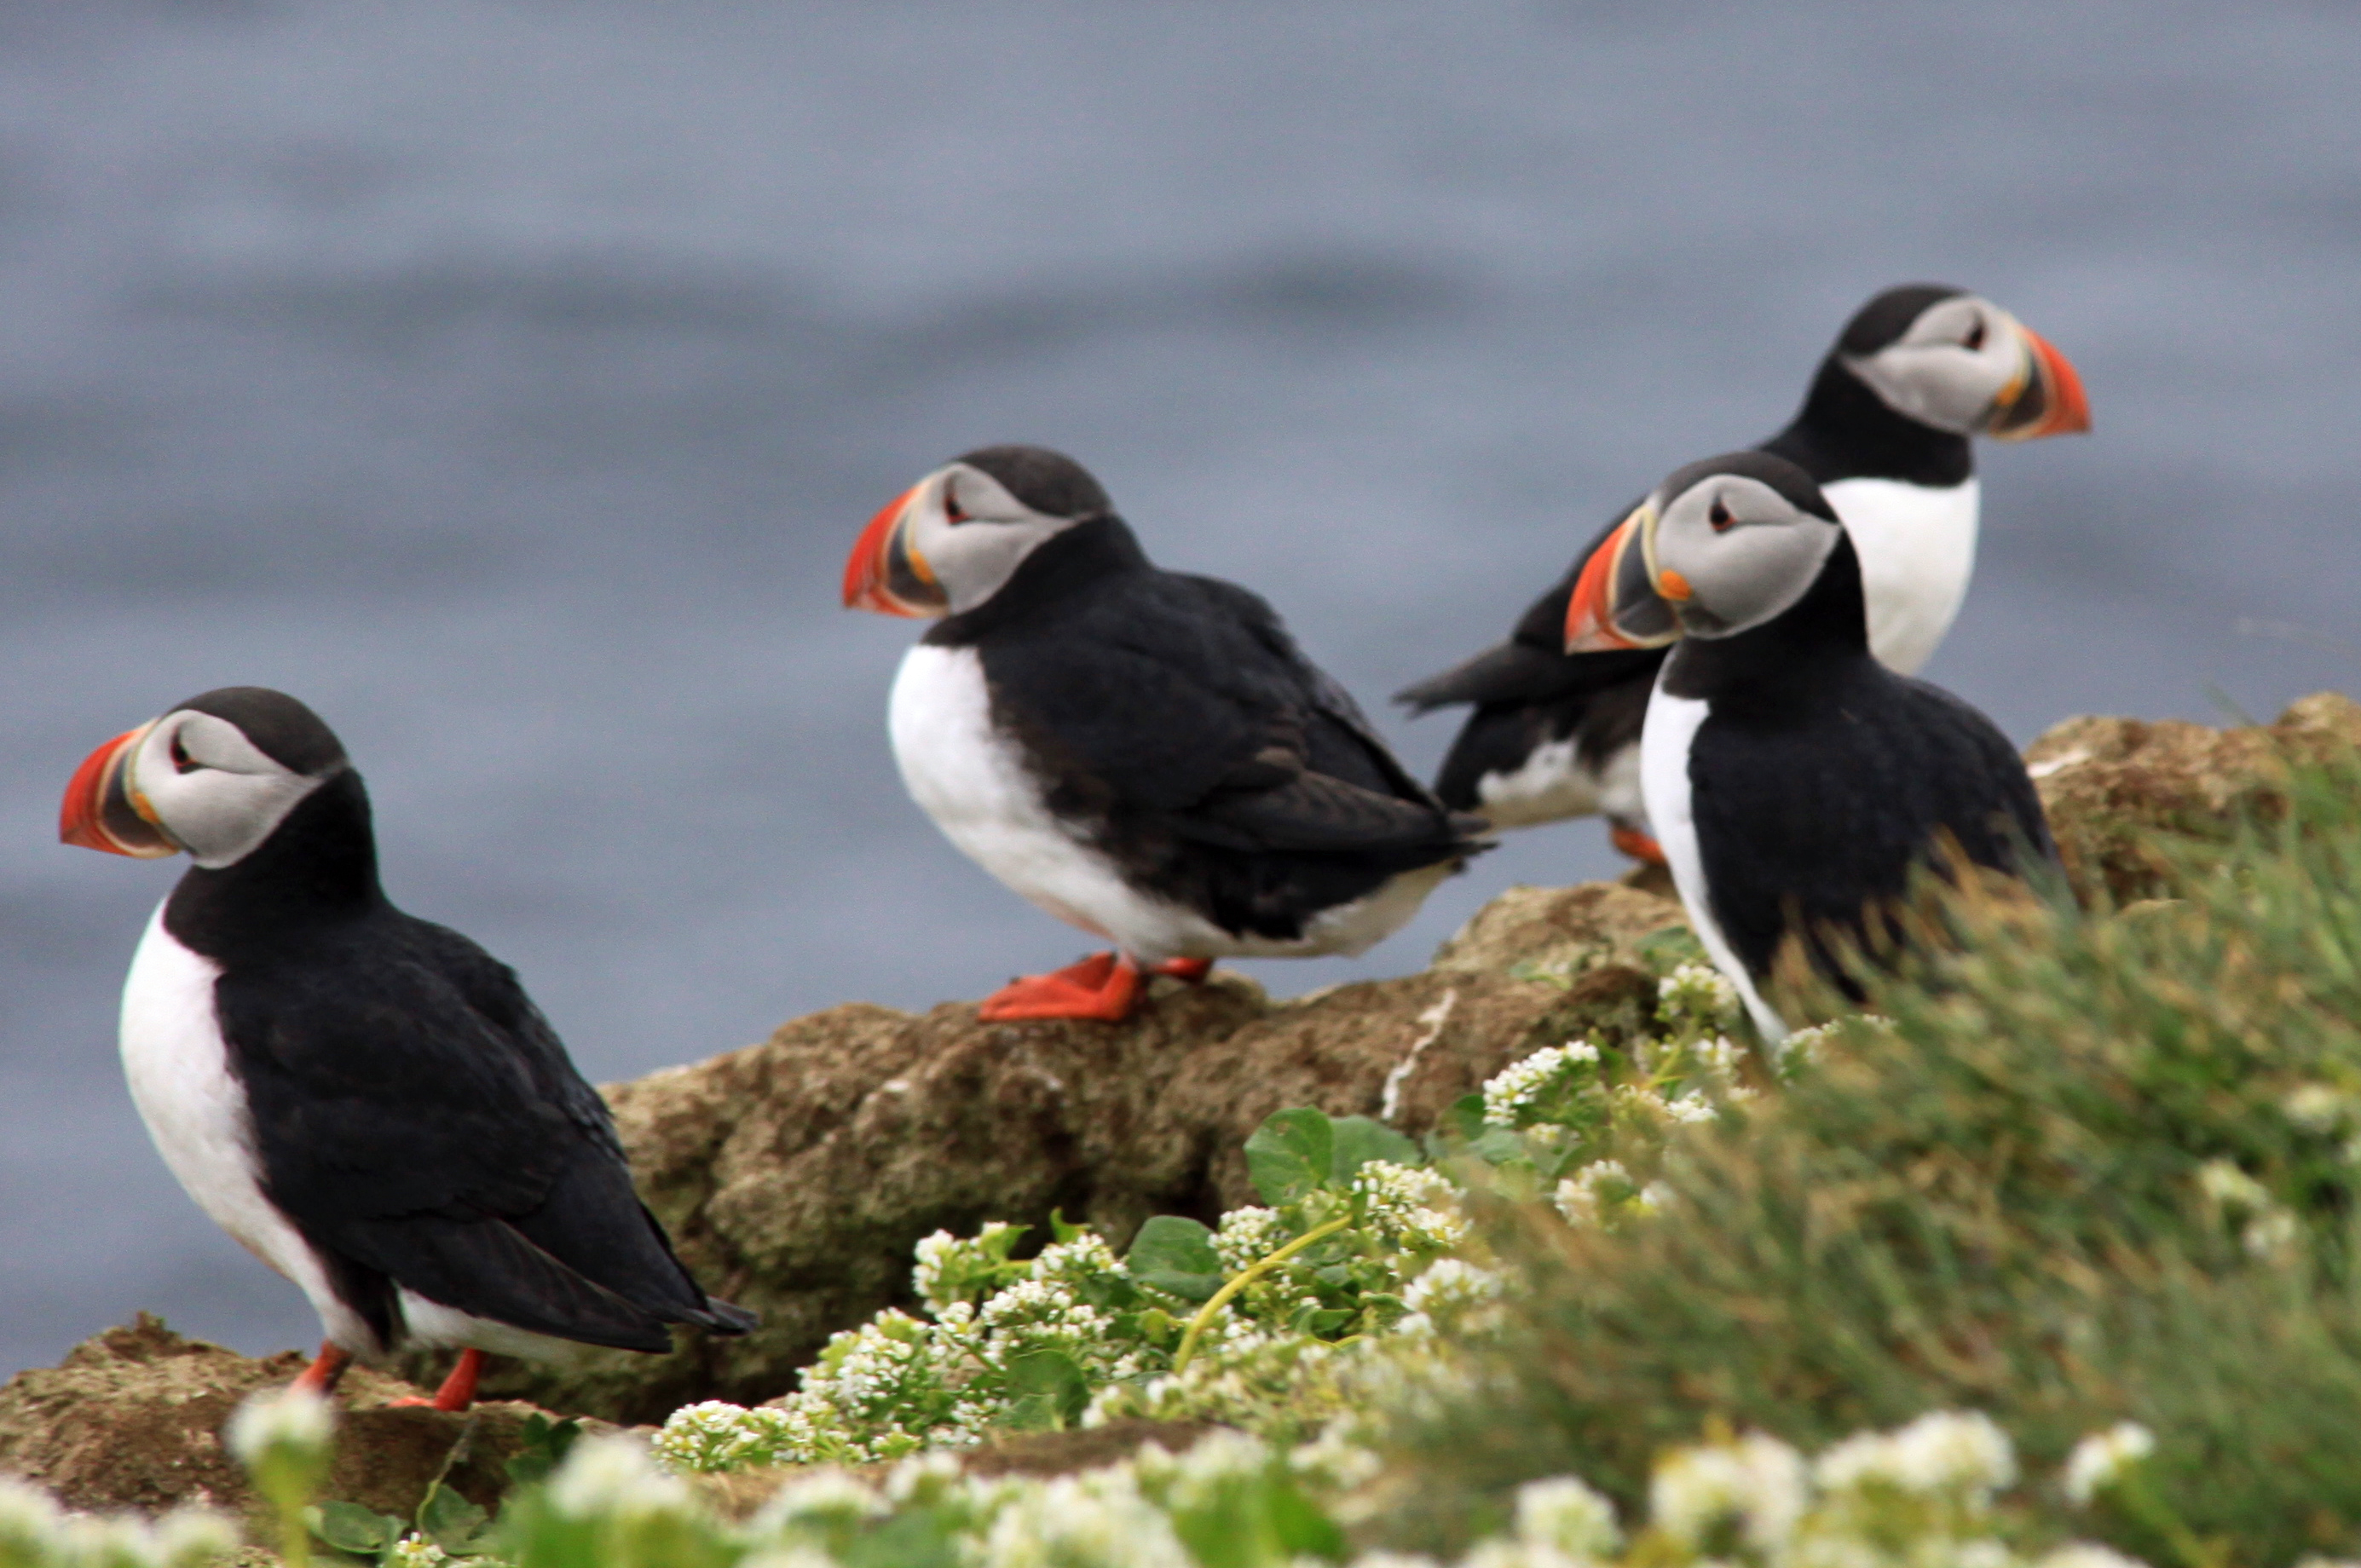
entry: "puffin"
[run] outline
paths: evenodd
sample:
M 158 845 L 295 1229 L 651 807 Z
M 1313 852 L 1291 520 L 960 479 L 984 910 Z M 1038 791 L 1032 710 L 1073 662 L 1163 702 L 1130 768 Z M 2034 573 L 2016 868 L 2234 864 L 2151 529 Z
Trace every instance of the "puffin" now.
M 888 704 L 891 747 L 908 794 L 956 847 L 1035 906 L 1114 946 L 1058 971 L 1016 979 L 982 1003 L 983 1018 L 1124 1020 L 1137 1006 L 1151 971 L 1200 981 L 1218 958 L 1356 954 L 1402 927 L 1433 888 L 1488 845 L 1479 818 L 1448 811 L 1397 759 L 1343 686 L 1306 659 L 1268 602 L 1235 584 L 1156 567 L 1098 481 L 1073 458 L 1035 445 L 974 449 L 938 468 L 882 508 L 861 534 L 846 565 L 843 604 L 887 615 L 937 619 L 902 661 Z
M 1959 861 L 2034 882 L 2058 863 L 2040 799 L 2015 747 L 1982 712 L 1937 685 L 1895 673 L 1875 655 L 1859 542 L 1835 504 L 1799 465 L 1755 449 L 1697 462 L 1673 473 L 1625 521 L 1631 542 L 1613 572 L 1587 573 L 1570 599 L 1562 635 L 1569 652 L 1613 647 L 1641 632 L 1672 642 L 1652 685 L 1640 751 L 1642 798 L 1694 929 L 1766 1040 L 1776 1046 L 1791 1030 L 1763 995 L 1776 959 L 1792 940 L 1818 972 L 1858 999 L 1839 954 L 1890 955 L 1902 934 L 1897 912 L 1916 869 L 1951 875 Z M 1618 615 L 1636 598 L 1644 617 L 1637 628 Z
M 277 690 L 241 685 L 206 692 L 97 747 L 74 773 L 60 808 L 63 842 L 137 859 L 187 853 L 193 862 L 154 912 L 136 951 L 122 998 L 120 1047 L 132 1097 L 163 1159 L 201 1210 L 266 1265 L 302 1288 L 321 1318 L 324 1343 L 297 1383 L 324 1396 L 356 1356 L 376 1361 L 410 1347 L 461 1347 L 456 1366 L 433 1398 L 403 1401 L 454 1411 L 472 1404 L 486 1352 L 546 1358 L 576 1343 L 663 1353 L 675 1323 L 740 1335 L 757 1320 L 699 1288 L 638 1196 L 609 1111 L 510 970 L 462 934 L 401 912 L 381 890 L 368 795 L 338 739 L 314 711 Z
M 1974 562 L 1981 504 L 1971 438 L 2018 441 L 2089 431 L 2089 406 L 2077 371 L 2059 350 L 1993 302 L 1945 284 L 1909 284 L 1883 291 L 1853 314 L 1819 366 L 1794 420 L 1757 447 L 1801 466 L 1835 507 L 1854 543 L 1867 597 L 1872 652 L 1892 670 L 1915 675 L 1942 641 L 1964 600 Z M 1639 751 L 1642 721 L 1664 650 L 1644 641 L 1600 640 L 1592 654 L 1567 655 L 1559 630 L 1586 570 L 1609 570 L 1620 536 L 1610 526 L 1524 614 L 1506 641 L 1396 695 L 1416 715 L 1454 705 L 1474 706 L 1435 779 L 1438 796 L 1451 808 L 1480 813 L 1496 828 L 1521 828 L 1598 812 L 1608 816 L 1615 846 L 1642 861 L 1662 860 L 1642 822 Z

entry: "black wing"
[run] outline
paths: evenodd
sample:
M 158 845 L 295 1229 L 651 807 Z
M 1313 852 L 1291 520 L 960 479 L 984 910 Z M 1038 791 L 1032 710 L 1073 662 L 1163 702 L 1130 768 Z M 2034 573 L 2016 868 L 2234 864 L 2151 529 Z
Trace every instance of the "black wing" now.
M 390 1343 L 393 1286 L 478 1316 L 583 1343 L 655 1351 L 670 1348 L 664 1324 L 681 1321 L 741 1332 L 752 1320 L 698 1289 L 637 1197 L 609 1114 L 510 970 L 462 935 L 384 907 L 376 917 L 319 935 L 273 965 L 233 967 L 215 987 L 221 1020 L 248 1096 L 269 1196 L 315 1246 L 342 1261 L 363 1313 Z
M 996 718 L 1038 758 L 1055 812 L 1099 825 L 1101 842 L 1146 884 L 1183 899 L 1228 928 L 1292 938 L 1312 914 L 1367 893 L 1399 872 L 1462 859 L 1482 849 L 1480 823 L 1449 813 L 1396 759 L 1348 694 L 1302 656 L 1267 602 L 1233 584 L 1152 570 L 1132 573 L 1039 619 L 1003 629 L 983 650 Z
M 2025 854 L 2053 864 L 2057 855 L 2037 795 L 2015 749 L 1984 715 L 1946 691 L 1870 666 L 1843 699 L 1817 710 L 1809 723 L 1756 729 L 1712 717 L 1697 731 L 1691 756 L 1691 786 L 1697 832 L 1715 919 L 1750 971 L 1764 972 L 1795 921 L 1801 920 L 1815 963 L 1834 975 L 1823 930 L 1866 937 L 1872 905 L 1889 905 L 1905 893 L 1911 868 L 1929 861 L 1946 832 L 1975 865 L 2023 874 Z

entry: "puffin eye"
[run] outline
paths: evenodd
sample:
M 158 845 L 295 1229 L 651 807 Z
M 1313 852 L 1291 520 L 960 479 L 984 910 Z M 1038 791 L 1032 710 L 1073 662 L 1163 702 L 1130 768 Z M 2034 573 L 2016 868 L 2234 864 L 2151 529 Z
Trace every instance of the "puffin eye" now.
M 202 766 L 190 754 L 177 732 L 171 739 L 170 744 L 170 757 L 177 772 L 184 774 Z
M 1985 324 L 1980 316 L 1971 327 L 1962 341 L 1960 345 L 1971 352 L 1978 351 L 1982 347 L 1985 340 Z
M 1718 498 L 1711 502 L 1708 513 L 1708 521 L 1717 533 L 1726 532 L 1733 524 L 1735 520 L 1723 501 Z
M 951 487 L 947 484 L 944 488 L 942 499 L 943 513 L 948 523 L 957 524 L 967 520 L 968 515 L 959 503 Z

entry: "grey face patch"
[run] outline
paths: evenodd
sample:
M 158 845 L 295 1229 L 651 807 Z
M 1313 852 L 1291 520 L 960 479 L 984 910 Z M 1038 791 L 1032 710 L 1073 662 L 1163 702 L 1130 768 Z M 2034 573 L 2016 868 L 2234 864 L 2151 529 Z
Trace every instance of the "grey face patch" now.
M 1687 585 L 1688 598 L 1674 601 L 1675 611 L 1689 635 L 1703 638 L 1725 636 L 1766 623 L 1795 606 L 1808 592 L 1842 535 L 1839 522 L 1796 502 L 1763 477 L 1712 470 L 1678 488 L 1660 490 L 1651 559 L 1660 583 L 1675 573 Z M 1810 493 L 1826 509 L 1815 487 Z
M 2029 350 L 2015 321 L 2006 311 L 1977 296 L 1953 293 L 1927 305 L 1894 340 L 1868 354 L 1839 351 L 1843 366 L 1895 411 L 1935 429 L 1963 436 L 1983 433 L 2001 410 L 2004 397 L 2021 385 L 2031 370 Z
M 299 772 L 258 746 L 239 726 L 214 713 L 184 707 L 163 716 L 144 737 L 127 768 L 127 782 L 146 801 L 163 828 L 201 866 L 214 870 L 238 861 L 267 839 L 290 812 L 330 776 L 344 770 L 342 748 L 335 747 L 335 760 L 321 773 Z
M 921 483 L 895 545 L 923 560 L 950 614 L 961 614 L 992 598 L 1032 552 L 1058 533 L 1105 512 L 1103 508 L 1077 516 L 1048 515 L 1028 505 L 993 475 L 962 460 L 950 465 Z

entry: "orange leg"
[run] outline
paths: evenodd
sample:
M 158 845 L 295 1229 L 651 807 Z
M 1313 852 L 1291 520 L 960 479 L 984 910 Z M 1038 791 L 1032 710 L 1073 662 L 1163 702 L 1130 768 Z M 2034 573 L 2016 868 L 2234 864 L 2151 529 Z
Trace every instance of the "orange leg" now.
M 424 1407 L 448 1412 L 465 1411 L 475 1402 L 477 1389 L 486 1353 L 474 1348 L 464 1349 L 451 1373 L 431 1400 L 410 1396 L 391 1402 L 396 1407 Z
M 324 1398 L 333 1392 L 353 1358 L 350 1353 L 330 1343 L 324 1343 L 316 1357 L 297 1378 L 293 1386 Z
M 1142 971 L 1128 957 L 1103 951 L 1052 973 L 1016 979 L 981 1003 L 979 1017 L 986 1021 L 1077 1019 L 1119 1022 L 1130 1015 L 1143 990 Z
M 1622 853 L 1647 865 L 1663 865 L 1666 863 L 1664 853 L 1655 838 L 1644 829 L 1626 823 L 1617 822 L 1612 825 L 1610 837 L 1613 846 Z
M 1150 966 L 1150 972 L 1176 979 L 1191 984 L 1200 984 L 1205 981 L 1214 962 L 1213 959 L 1172 959 Z

